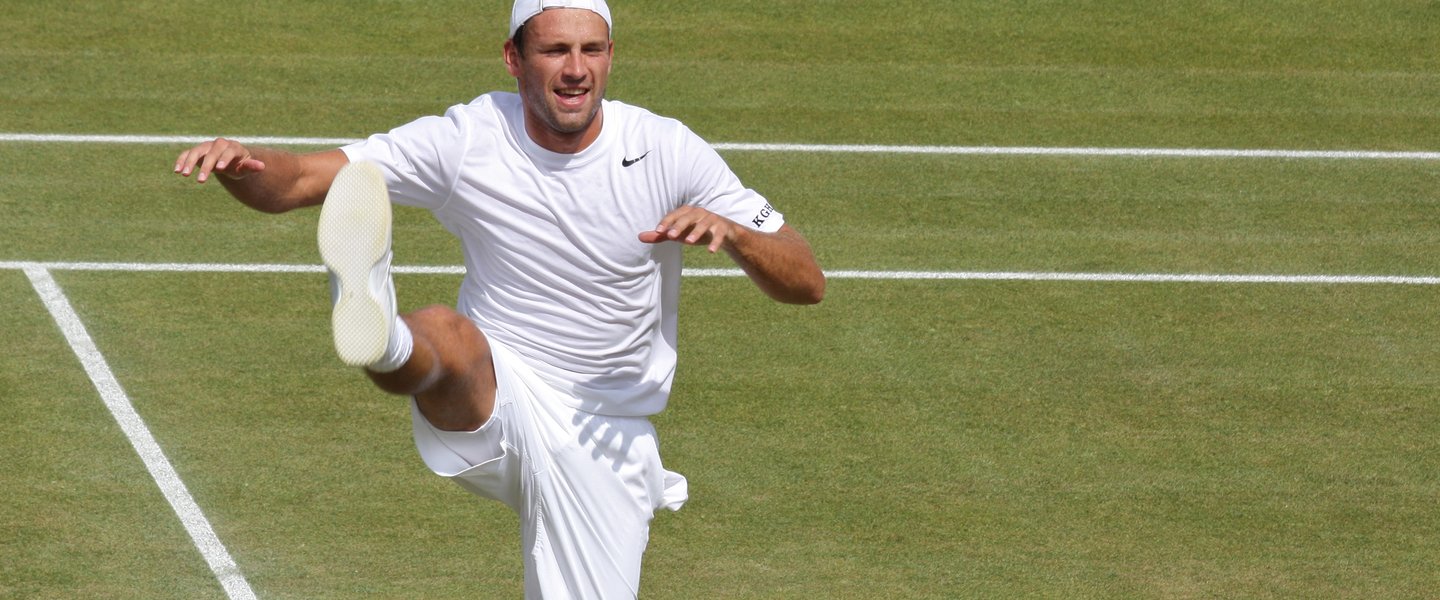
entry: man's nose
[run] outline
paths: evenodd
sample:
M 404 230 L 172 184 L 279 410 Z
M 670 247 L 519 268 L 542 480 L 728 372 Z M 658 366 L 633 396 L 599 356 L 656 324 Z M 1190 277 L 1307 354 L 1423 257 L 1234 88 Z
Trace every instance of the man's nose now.
M 569 78 L 576 79 L 583 79 L 586 74 L 584 55 L 579 50 L 568 53 L 562 67 L 562 75 Z

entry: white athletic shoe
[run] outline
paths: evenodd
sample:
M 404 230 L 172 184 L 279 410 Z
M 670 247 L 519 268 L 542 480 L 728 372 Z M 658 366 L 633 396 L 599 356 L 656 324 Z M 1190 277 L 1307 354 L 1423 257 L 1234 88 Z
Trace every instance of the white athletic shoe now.
M 335 347 L 341 361 L 350 366 L 366 367 L 381 359 L 387 347 L 396 315 L 395 289 L 391 276 L 391 206 L 381 171 L 370 162 L 351 163 L 341 169 L 331 186 L 321 209 L 317 231 L 317 239 L 321 257 L 329 272 L 333 305 L 332 328 Z

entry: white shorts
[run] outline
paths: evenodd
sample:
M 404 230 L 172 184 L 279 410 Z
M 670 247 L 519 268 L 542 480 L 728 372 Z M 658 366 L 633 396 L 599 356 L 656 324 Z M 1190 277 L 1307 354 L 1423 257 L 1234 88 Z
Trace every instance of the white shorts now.
M 660 461 L 655 430 L 647 417 L 606 417 L 571 408 L 559 400 L 559 392 L 539 378 L 519 357 L 505 347 L 491 343 L 497 382 L 495 407 L 491 418 L 475 432 L 445 432 L 432 427 L 411 401 L 414 438 L 421 457 L 431 470 L 476 494 L 502 502 L 520 514 L 526 599 L 634 598 L 638 594 L 641 559 L 648 540 L 650 522 L 656 509 L 678 510 L 688 497 L 687 484 L 682 475 L 665 470 Z

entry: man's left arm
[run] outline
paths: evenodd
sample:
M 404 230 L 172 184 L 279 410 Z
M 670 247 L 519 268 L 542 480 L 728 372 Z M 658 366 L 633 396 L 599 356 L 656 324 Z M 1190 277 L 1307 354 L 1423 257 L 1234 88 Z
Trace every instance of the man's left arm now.
M 778 302 L 796 304 L 814 304 L 823 300 L 826 279 L 807 241 L 797 230 L 786 224 L 772 234 L 750 229 L 712 212 L 695 206 L 683 206 L 667 215 L 654 230 L 640 233 L 639 239 L 644 243 L 680 242 L 688 245 L 707 246 L 711 253 L 723 249 L 762 291 Z

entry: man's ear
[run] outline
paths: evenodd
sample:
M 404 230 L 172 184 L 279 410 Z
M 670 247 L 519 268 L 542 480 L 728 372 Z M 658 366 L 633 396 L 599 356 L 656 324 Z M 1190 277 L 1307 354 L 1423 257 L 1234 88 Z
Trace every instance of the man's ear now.
M 502 50 L 502 54 L 508 73 L 513 77 L 518 78 L 520 74 L 520 70 L 519 61 L 520 61 L 519 50 L 515 45 L 513 40 L 506 40 L 503 45 Z

